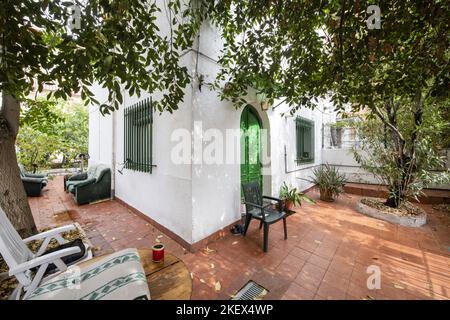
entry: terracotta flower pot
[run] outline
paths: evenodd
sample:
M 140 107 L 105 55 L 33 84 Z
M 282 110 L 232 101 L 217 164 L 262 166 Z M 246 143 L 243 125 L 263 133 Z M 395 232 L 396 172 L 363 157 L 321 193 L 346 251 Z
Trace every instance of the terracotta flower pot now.
M 294 207 L 294 205 L 292 201 L 290 200 L 285 200 L 284 207 L 285 210 L 288 211 L 293 211 Z
M 330 190 L 320 190 L 320 200 L 327 202 L 333 202 L 334 200 L 334 199 Z

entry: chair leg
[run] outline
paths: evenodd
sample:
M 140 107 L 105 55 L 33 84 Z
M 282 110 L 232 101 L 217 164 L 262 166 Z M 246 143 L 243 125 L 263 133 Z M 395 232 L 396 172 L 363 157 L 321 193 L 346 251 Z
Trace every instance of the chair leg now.
M 263 221 L 261 220 L 260 222 L 259 229 L 261 229 L 263 225 Z
M 250 214 L 246 214 L 245 220 L 245 224 L 244 229 L 243 236 L 245 236 L 247 232 L 248 228 L 249 225 L 251 220 L 251 216 Z
M 266 223 L 264 223 L 264 239 L 263 248 L 264 252 L 267 252 L 268 250 L 268 241 L 269 229 L 269 225 Z
M 286 241 L 287 237 L 287 224 L 286 217 L 283 218 L 284 234 L 284 238 Z

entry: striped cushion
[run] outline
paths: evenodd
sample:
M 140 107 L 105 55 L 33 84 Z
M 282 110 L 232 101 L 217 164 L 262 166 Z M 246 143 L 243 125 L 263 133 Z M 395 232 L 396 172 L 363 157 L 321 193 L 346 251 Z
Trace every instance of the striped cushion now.
M 39 286 L 27 299 L 33 300 L 130 300 L 138 298 L 146 297 L 150 300 L 150 295 L 144 270 L 140 262 L 140 258 L 136 249 L 125 249 L 110 255 L 86 267 L 71 266 L 64 272 L 57 276 L 50 279 Z

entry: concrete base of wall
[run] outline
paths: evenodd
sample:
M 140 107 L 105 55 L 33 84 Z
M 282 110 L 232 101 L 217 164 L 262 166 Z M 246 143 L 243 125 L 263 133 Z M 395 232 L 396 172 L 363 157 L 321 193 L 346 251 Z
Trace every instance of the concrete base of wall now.
M 420 227 L 426 224 L 427 216 L 426 212 L 422 210 L 423 212 L 416 216 L 398 216 L 393 214 L 385 213 L 383 211 L 376 209 L 364 204 L 359 201 L 357 204 L 357 211 L 367 216 L 397 224 L 408 227 Z
M 229 225 L 217 231 L 205 238 L 195 243 L 191 244 L 176 234 L 172 231 L 163 226 L 140 211 L 119 198 L 115 197 L 115 200 L 136 214 L 149 223 L 163 232 L 172 239 L 178 243 L 187 250 L 191 252 L 195 252 L 205 247 L 209 243 L 218 240 L 226 235 L 229 231 L 232 226 L 237 223 L 241 223 L 241 219 L 240 219 Z

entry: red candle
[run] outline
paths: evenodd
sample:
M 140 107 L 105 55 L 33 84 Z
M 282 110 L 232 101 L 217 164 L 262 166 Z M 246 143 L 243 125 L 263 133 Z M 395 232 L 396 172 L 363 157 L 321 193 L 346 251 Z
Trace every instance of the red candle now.
M 156 244 L 152 247 L 153 255 L 153 262 L 163 262 L 164 260 L 164 245 L 162 244 Z

